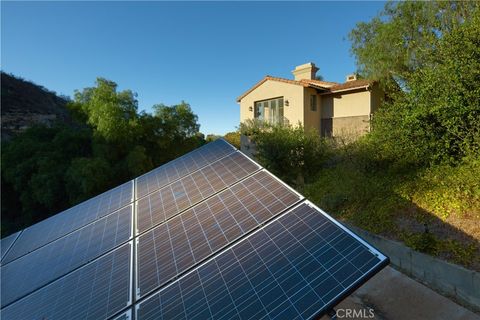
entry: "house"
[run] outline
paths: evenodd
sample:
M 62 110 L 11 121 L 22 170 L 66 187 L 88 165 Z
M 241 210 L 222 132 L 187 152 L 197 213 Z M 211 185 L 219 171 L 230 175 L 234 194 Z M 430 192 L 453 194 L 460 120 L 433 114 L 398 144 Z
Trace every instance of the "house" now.
M 348 75 L 345 83 L 340 83 L 316 80 L 316 73 L 318 69 L 314 63 L 307 63 L 296 67 L 293 71 L 294 80 L 269 76 L 265 77 L 239 97 L 237 101 L 240 105 L 240 121 L 244 122 L 249 119 L 256 119 L 276 124 L 302 124 L 305 129 L 314 128 L 323 136 L 330 137 L 346 136 L 351 137 L 356 137 L 370 131 L 370 120 L 373 114 L 380 105 L 384 95 L 376 82 L 357 78 L 355 75 Z

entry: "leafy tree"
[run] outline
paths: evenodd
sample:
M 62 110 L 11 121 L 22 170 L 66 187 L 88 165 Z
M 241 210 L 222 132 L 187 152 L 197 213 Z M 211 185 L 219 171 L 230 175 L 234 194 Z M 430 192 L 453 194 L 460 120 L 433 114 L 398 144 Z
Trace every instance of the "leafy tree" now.
M 2 147 L 2 190 L 6 190 L 2 203 L 2 216 L 7 217 L 9 221 L 2 221 L 2 232 L 9 233 L 42 219 L 87 199 L 148 171 L 193 149 L 204 143 L 203 135 L 199 134 L 199 126 L 197 117 L 185 101 L 173 106 L 155 105 L 153 114 L 139 113 L 136 94 L 129 90 L 118 92 L 116 83 L 98 77 L 96 86 L 75 92 L 75 99 L 67 106 L 76 122 L 67 126 L 60 124 L 50 128 L 40 125 L 27 130 Z M 20 211 L 17 215 L 5 210 Z
M 453 163 L 468 155 L 478 154 L 480 135 L 480 78 L 479 74 L 480 66 L 480 25 L 479 21 L 480 4 L 472 2 L 401 2 L 399 3 L 388 3 L 383 13 L 368 23 L 362 23 L 350 34 L 353 41 L 352 49 L 360 65 L 360 70 L 368 76 L 381 79 L 390 84 L 386 90 L 392 90 L 392 85 L 402 89 L 391 95 L 392 100 L 381 108 L 374 118 L 372 139 L 379 143 L 385 154 L 402 161 L 418 163 L 426 163 L 446 161 Z
M 74 102 L 70 108 L 81 112 L 85 115 L 87 123 L 93 127 L 95 134 L 100 136 L 109 141 L 131 141 L 130 137 L 135 128 L 138 117 L 137 113 L 138 103 L 135 98 L 136 94 L 129 90 L 117 92 L 117 83 L 101 78 L 97 78 L 96 87 L 88 88 L 75 92 L 74 97 Z
M 430 65 L 437 50 L 439 42 L 445 34 L 449 33 L 460 24 L 470 19 L 479 6 L 479 2 L 471 1 L 451 1 L 417 2 L 408 1 L 404 2 L 388 2 L 383 11 L 369 22 L 361 22 L 350 32 L 349 37 L 352 43 L 351 51 L 356 58 L 360 74 L 367 78 L 379 80 L 391 94 L 399 87 L 404 87 L 411 78 L 413 72 Z

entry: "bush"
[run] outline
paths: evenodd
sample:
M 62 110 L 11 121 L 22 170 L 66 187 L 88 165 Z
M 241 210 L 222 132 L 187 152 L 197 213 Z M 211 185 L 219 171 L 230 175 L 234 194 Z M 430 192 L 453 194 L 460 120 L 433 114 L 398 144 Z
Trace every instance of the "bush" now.
M 328 156 L 330 149 L 329 144 L 319 136 L 318 132 L 314 130 L 305 131 L 302 126 L 277 126 L 267 125 L 253 122 L 249 124 L 242 125 L 241 130 L 244 133 L 248 133 L 256 146 L 256 158 L 263 166 L 288 183 L 296 186 L 302 188 L 305 182 L 313 182 L 318 175 Z
M 228 132 L 228 133 L 224 135 L 224 139 L 234 146 L 238 149 L 240 149 L 241 142 L 240 141 L 240 131 L 236 131 L 234 132 Z

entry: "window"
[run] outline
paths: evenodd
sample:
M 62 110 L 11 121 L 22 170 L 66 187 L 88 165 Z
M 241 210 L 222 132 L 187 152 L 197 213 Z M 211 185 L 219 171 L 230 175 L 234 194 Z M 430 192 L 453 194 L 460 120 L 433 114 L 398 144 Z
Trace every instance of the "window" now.
M 317 96 L 315 95 L 311 95 L 310 98 L 310 103 L 311 111 L 317 111 Z
M 284 102 L 283 97 L 279 98 L 255 102 L 255 107 L 254 114 L 255 118 L 262 121 L 266 121 L 272 124 L 284 124 Z

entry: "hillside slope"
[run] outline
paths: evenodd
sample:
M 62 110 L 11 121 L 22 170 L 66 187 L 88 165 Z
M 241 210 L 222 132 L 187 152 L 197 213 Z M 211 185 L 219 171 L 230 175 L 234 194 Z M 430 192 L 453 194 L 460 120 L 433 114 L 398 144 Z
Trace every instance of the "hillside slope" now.
M 1 128 L 2 140 L 8 140 L 18 133 L 30 127 L 35 124 L 41 124 L 52 125 L 55 121 L 70 122 L 69 112 L 66 108 L 67 100 L 61 97 L 41 86 L 6 73 L 1 72 Z

